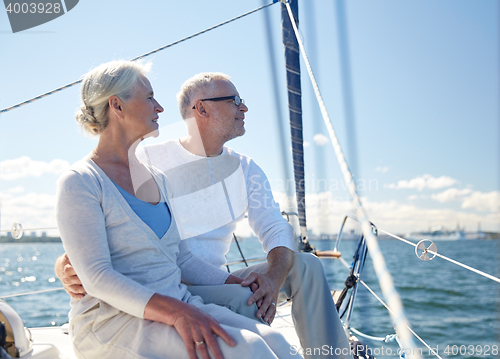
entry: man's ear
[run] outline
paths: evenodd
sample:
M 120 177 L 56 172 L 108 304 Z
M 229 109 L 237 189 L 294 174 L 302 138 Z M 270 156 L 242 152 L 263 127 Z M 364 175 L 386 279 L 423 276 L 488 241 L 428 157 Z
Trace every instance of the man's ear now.
M 119 118 L 123 118 L 123 103 L 120 98 L 119 98 L 116 96 L 111 96 L 108 101 L 110 111 L 111 111 L 116 114 Z
M 207 109 L 203 101 L 196 101 L 194 111 L 200 116 L 204 118 L 208 118 L 209 114 L 208 115 Z

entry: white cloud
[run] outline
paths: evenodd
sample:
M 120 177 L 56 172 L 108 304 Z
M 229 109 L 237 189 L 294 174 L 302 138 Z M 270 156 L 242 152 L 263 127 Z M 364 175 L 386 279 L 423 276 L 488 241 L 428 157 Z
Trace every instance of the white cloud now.
M 470 231 L 477 230 L 477 223 L 480 222 L 483 230 L 490 231 L 500 231 L 500 212 L 496 211 L 482 214 L 475 213 L 462 206 L 461 210 L 445 208 L 427 208 L 409 203 L 402 203 L 398 201 L 388 201 L 374 202 L 362 197 L 362 203 L 371 221 L 379 228 L 395 234 L 403 234 L 411 231 L 424 230 L 431 226 L 441 226 L 454 229 L 458 223 Z M 349 213 L 354 213 L 351 204 L 347 197 L 337 197 L 330 191 L 317 194 L 306 194 L 307 226 L 316 233 L 338 233 L 343 217 Z M 285 193 L 273 193 L 282 210 L 287 210 Z M 490 194 L 490 199 L 500 195 L 498 191 L 496 195 Z
M 306 214 L 308 227 L 319 233 L 333 233 L 338 232 L 340 222 L 344 215 L 351 210 L 351 205 L 348 199 L 348 195 L 340 196 L 336 196 L 331 192 L 321 192 L 323 193 L 310 194 L 306 194 Z M 290 210 L 288 205 L 288 201 L 285 193 L 273 192 L 275 199 L 280 205 L 281 210 L 284 210 L 290 212 L 296 212 L 296 201 L 294 197 L 293 201 L 294 208 Z M 296 216 L 291 216 L 292 221 L 298 222 Z
M 437 194 L 432 194 L 431 197 L 432 199 L 437 201 L 441 203 L 445 203 L 447 202 L 463 200 L 464 197 L 472 192 L 473 191 L 469 188 L 463 189 L 462 190 L 454 188 L 451 188 Z
M 469 208 L 474 209 L 481 211 L 485 211 L 494 212 L 500 213 L 500 191 L 494 191 L 485 193 L 477 191 L 475 191 L 465 198 L 462 203 L 461 208 L 465 209 Z
M 380 228 L 396 234 L 401 234 L 411 231 L 426 229 L 430 226 L 441 226 L 453 228 L 459 223 L 469 230 L 475 230 L 479 221 L 484 231 L 500 231 L 500 190 L 487 193 L 472 192 L 464 198 L 461 210 L 447 209 L 428 209 L 408 203 L 401 203 L 397 201 L 391 201 L 373 202 L 365 198 L 361 199 L 371 221 Z M 20 194 L 7 191 L 0 194 L 2 229 L 9 229 L 13 222 L 20 222 L 25 229 L 38 228 L 56 227 L 55 212 L 55 195 L 44 193 L 24 193 Z M 332 192 L 325 192 L 306 195 L 307 218 L 308 227 L 317 233 L 335 233 L 339 231 L 341 222 L 346 213 L 352 213 L 352 207 L 347 195 L 337 196 Z M 282 210 L 288 210 L 286 194 L 274 192 L 275 200 L 279 203 Z M 246 223 L 246 220 L 237 227 L 237 235 L 248 236 L 253 233 Z M 482 214 L 475 213 L 470 210 L 489 211 Z M 56 231 L 48 231 L 50 235 L 58 235 Z M 297 221 L 296 217 L 292 215 L 292 221 Z
M 380 228 L 393 233 L 405 233 L 411 231 L 427 229 L 430 226 L 441 226 L 454 229 L 459 222 L 461 227 L 465 226 L 467 230 L 472 231 L 477 230 L 477 223 L 480 222 L 483 230 L 496 231 L 500 230 L 500 219 L 498 213 L 490 213 L 482 215 L 467 211 L 450 209 L 430 209 L 408 204 L 403 204 L 396 201 L 391 201 L 387 202 L 368 202 L 364 203 L 366 209 L 370 220 Z
M 55 210 L 56 196 L 44 193 L 35 193 L 31 192 L 18 196 L 12 193 L 0 193 L 0 199 L 2 215 L 1 218 L 1 225 L 2 229 L 10 229 L 11 225 L 16 222 L 22 224 L 23 228 L 27 229 L 32 228 L 41 228 L 56 227 Z M 58 235 L 56 231 L 48 231 L 49 235 Z
M 434 189 L 438 189 L 452 186 L 459 181 L 448 176 L 442 176 L 437 178 L 429 174 L 425 174 L 421 176 L 414 178 L 410 180 L 401 180 L 396 184 L 389 184 L 384 186 L 392 189 L 416 189 L 421 191 L 425 188 Z
M 500 191 L 494 191 L 485 193 L 478 191 L 473 191 L 470 188 L 462 189 L 451 188 L 437 194 L 432 194 L 431 198 L 441 203 L 444 203 L 454 201 L 462 201 L 461 208 L 466 209 L 474 209 L 479 211 L 500 212 Z
M 17 186 L 15 187 L 14 187 L 8 190 L 8 194 L 9 193 L 15 194 L 24 192 L 25 188 L 21 186 Z
M 14 180 L 26 177 L 39 177 L 45 174 L 60 174 L 71 165 L 67 161 L 59 159 L 55 159 L 50 162 L 38 161 L 33 160 L 27 156 L 24 156 L 16 159 L 6 160 L 0 162 L 0 179 L 5 180 Z
M 303 147 L 309 147 L 310 145 L 310 143 L 306 141 L 303 141 Z
M 329 141 L 328 137 L 320 133 L 319 133 L 315 135 L 314 134 L 313 140 L 317 146 L 322 146 L 326 145 Z
M 412 201 L 415 200 L 416 200 L 420 197 L 417 195 L 410 195 L 409 197 L 408 195 L 408 200 Z
M 387 173 L 389 169 L 389 167 L 387 166 L 379 166 L 375 168 L 375 170 L 376 172 Z

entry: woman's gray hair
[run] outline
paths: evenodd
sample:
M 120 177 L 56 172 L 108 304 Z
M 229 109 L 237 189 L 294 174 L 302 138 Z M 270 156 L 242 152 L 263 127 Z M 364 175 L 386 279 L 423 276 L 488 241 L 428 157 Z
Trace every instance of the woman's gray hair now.
M 208 97 L 213 96 L 213 92 L 215 91 L 215 85 L 214 80 L 225 80 L 230 81 L 230 76 L 219 72 L 204 72 L 196 75 L 184 82 L 184 83 L 181 87 L 180 91 L 177 95 L 177 100 L 180 113 L 182 118 L 185 119 L 189 118 L 190 111 L 192 110 L 194 100 L 200 100 L 195 98 L 201 94 Z
M 109 100 L 110 96 L 116 96 L 123 101 L 127 101 L 133 94 L 133 87 L 140 81 L 142 81 L 141 76 L 145 76 L 149 71 L 151 67 L 151 63 L 144 64 L 128 61 L 112 61 L 100 65 L 87 73 L 83 80 L 81 90 L 81 97 L 83 104 L 76 112 L 76 120 L 86 132 L 93 135 L 97 135 L 105 129 L 109 120 L 108 116 Z

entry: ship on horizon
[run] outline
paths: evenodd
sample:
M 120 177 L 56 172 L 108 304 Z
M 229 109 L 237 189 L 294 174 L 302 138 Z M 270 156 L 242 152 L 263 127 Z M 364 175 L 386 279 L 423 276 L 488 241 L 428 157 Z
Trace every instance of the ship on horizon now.
M 428 231 L 414 232 L 410 232 L 405 234 L 404 238 L 411 240 L 420 240 L 424 239 L 437 240 L 466 240 L 466 233 L 464 229 L 457 226 L 457 229 L 453 230 L 448 230 L 441 226 L 437 226 L 435 227 L 431 227 Z

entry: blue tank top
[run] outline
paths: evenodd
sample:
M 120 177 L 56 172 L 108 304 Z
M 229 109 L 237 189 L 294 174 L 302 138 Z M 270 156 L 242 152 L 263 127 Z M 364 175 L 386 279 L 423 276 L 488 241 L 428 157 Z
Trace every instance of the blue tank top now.
M 170 227 L 171 221 L 171 214 L 166 203 L 162 201 L 155 205 L 143 201 L 132 195 L 115 183 L 113 182 L 119 191 L 135 213 L 154 231 L 158 238 L 162 238 Z

